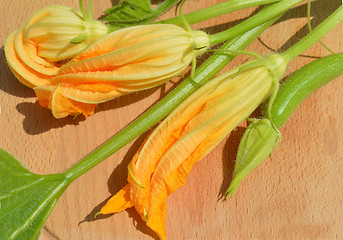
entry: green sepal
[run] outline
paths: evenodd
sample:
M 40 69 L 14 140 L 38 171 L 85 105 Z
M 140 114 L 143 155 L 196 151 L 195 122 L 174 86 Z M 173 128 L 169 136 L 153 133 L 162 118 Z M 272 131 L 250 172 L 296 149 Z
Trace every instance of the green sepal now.
M 42 227 L 52 210 L 60 196 L 65 190 L 68 184 L 63 174 L 40 175 L 32 173 L 10 154 L 0 148 L 0 227 L 1 231 L 0 240 L 33 240 L 38 239 Z
M 70 43 L 73 44 L 78 44 L 84 41 L 88 38 L 88 34 L 82 34 L 78 36 L 72 39 L 71 39 Z
M 265 158 L 271 154 L 277 143 L 280 137 L 280 134 L 274 126 L 270 122 L 268 119 L 252 119 L 250 124 L 246 130 L 240 142 L 236 159 L 232 181 L 225 195 L 225 197 L 231 196 L 235 193 L 243 179 L 262 162 Z

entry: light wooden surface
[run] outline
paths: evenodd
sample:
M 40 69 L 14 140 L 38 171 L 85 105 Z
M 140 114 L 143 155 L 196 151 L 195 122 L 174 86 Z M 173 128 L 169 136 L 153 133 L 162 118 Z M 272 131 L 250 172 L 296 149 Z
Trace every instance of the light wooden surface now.
M 343 134 L 341 130 L 343 118 L 343 82 L 341 77 L 322 88 L 305 101 L 282 129 L 282 150 L 276 149 L 271 159 L 268 159 L 246 178 L 233 198 L 225 201 L 221 197 L 229 185 L 233 170 L 235 155 L 240 137 L 244 129 L 242 125 L 222 142 L 205 158 L 196 164 L 189 177 L 186 185 L 168 198 L 168 215 L 166 225 L 168 239 L 343 239 L 343 146 Z M 0 146 L 7 150 L 23 162 L 28 168 L 37 173 L 52 173 L 64 171 L 134 119 L 164 96 L 177 82 L 177 80 L 160 87 L 126 96 L 98 106 L 96 114 L 85 120 L 81 116 L 75 120 L 68 118 L 57 120 L 53 118 L 49 110 L 40 107 L 32 90 L 20 84 L 7 67 L 3 49 L 4 42 L 9 33 L 19 27 L 34 10 L 50 4 L 62 4 L 77 7 L 78 1 L 56 0 L 14 1 L 0 0 L 0 14 L 2 18 L 0 28 L 0 109 Z M 133 209 L 114 215 L 94 219 L 94 215 L 111 195 L 115 193 L 125 185 L 127 174 L 127 165 L 144 139 L 144 136 L 137 139 L 73 183 L 60 199 L 48 220 L 39 240 L 59 239 L 64 240 L 153 239 L 157 236 L 148 228 Z M 302 6 L 284 16 L 281 22 L 272 27 L 264 33 L 248 48 L 261 54 L 267 54 L 273 51 L 281 51 L 292 45 L 306 33 L 306 7 Z M 192 27 L 197 28 L 205 28 L 209 34 L 229 27 L 225 23 L 248 16 L 254 9 L 250 9 L 223 16 Z M 313 4 L 314 26 L 339 5 L 341 1 L 321 0 Z M 343 50 L 343 26 L 342 24 L 322 40 L 334 51 L 339 52 Z M 185 13 L 221 2 L 224 0 L 199 0 L 187 2 L 184 7 Z M 288 74 L 314 59 L 308 57 L 299 57 L 289 65 Z M 111 0 L 94 1 L 95 16 L 100 16 L 102 11 L 111 6 Z M 323 56 L 328 53 L 323 47 L 317 44 L 305 53 L 310 56 Z M 245 58 L 239 57 L 230 66 L 238 65 Z M 170 11 L 166 16 L 174 16 L 176 11 Z

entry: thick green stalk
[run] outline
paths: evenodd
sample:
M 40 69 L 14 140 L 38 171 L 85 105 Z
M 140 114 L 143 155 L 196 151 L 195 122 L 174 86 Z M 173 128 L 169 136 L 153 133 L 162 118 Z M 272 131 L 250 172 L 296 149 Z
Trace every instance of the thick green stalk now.
M 271 109 L 271 122 L 278 128 L 284 125 L 284 124 L 289 118 L 298 106 L 310 95 L 315 91 L 334 79 L 343 74 L 343 53 L 338 54 L 334 54 L 321 58 L 306 65 L 294 73 L 283 82 L 279 90 Z
M 287 62 L 289 62 L 296 57 L 302 53 L 311 46 L 317 42 L 324 36 L 340 23 L 343 19 L 343 6 L 341 6 L 318 26 L 313 30 L 299 42 L 293 46 L 283 53 L 283 56 Z
M 204 21 L 212 18 L 232 12 L 247 8 L 261 5 L 268 4 L 280 1 L 281 0 L 231 0 L 211 6 L 210 7 L 195 11 L 191 13 L 185 14 L 184 16 L 189 24 L 192 24 Z M 179 15 L 178 17 L 172 18 L 165 20 L 159 21 L 156 23 L 173 24 L 184 26 L 184 23 Z
M 204 64 L 200 66 L 196 72 L 193 81 L 189 77 L 163 99 L 153 107 L 146 112 L 125 128 L 119 132 L 102 145 L 96 149 L 65 172 L 66 177 L 68 182 L 71 182 L 113 154 L 134 139 L 152 127 L 165 117 L 178 105 L 191 94 L 198 89 L 198 85 L 204 84 L 213 77 L 235 57 L 234 55 L 215 53 Z M 230 49 L 243 49 L 253 41 L 258 36 L 274 22 L 278 18 L 273 18 L 265 23 L 224 44 L 221 49 L 223 50 Z
M 232 38 L 245 32 L 250 29 L 255 27 L 266 21 L 283 13 L 289 9 L 293 6 L 303 1 L 304 0 L 283 0 L 276 3 L 267 6 L 255 15 L 229 29 L 224 31 L 210 36 L 210 40 L 211 44 L 217 44 Z

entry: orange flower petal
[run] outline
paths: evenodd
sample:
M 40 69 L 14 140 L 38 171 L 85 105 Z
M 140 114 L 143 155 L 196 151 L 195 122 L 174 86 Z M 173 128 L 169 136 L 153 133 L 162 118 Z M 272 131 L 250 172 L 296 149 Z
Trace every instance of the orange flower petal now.
M 120 190 L 117 194 L 110 198 L 110 200 L 101 208 L 100 213 L 105 214 L 117 213 L 122 211 L 133 206 L 130 200 L 130 194 L 129 189 L 130 191 L 130 186 L 128 183 L 124 188 Z
M 34 90 L 41 106 L 46 108 L 50 108 L 50 101 L 53 93 L 56 87 L 54 86 L 42 86 L 38 87 L 35 87 Z
M 61 118 L 65 117 L 69 115 L 76 115 L 80 113 L 81 113 L 86 117 L 93 114 L 95 108 L 95 104 L 91 104 L 83 103 L 69 99 L 63 95 L 63 88 L 62 90 L 59 84 L 55 89 L 51 98 L 50 106 L 52 111 L 53 116 L 56 118 Z
M 6 41 L 5 46 L 5 50 L 7 62 L 14 75 L 16 76 L 18 80 L 28 87 L 32 88 L 36 86 L 48 85 L 51 79 L 51 76 L 43 74 L 30 67 L 26 64 L 23 61 L 16 52 L 14 44 L 14 40 L 17 33 L 17 31 L 13 31 L 9 36 Z
M 166 238 L 165 222 L 167 217 L 167 206 L 166 202 L 161 202 L 161 204 L 159 206 L 159 210 L 157 214 L 150 216 L 148 214 L 148 218 L 146 223 L 148 227 L 149 227 L 158 235 L 161 240 L 165 240 Z
M 124 93 L 117 91 L 115 87 L 106 85 L 104 84 L 81 84 L 83 85 L 79 85 L 72 87 L 62 87 L 61 85 L 61 90 L 60 90 L 63 95 L 64 96 L 72 100 L 88 104 L 96 104 L 108 101 L 122 95 L 124 95 Z
M 54 108 L 54 112 L 55 116 L 59 118 L 70 114 L 75 115 L 83 113 L 86 117 L 93 114 L 95 105 L 96 103 L 100 103 L 114 98 L 119 95 L 123 95 L 123 93 L 117 92 L 114 86 L 103 84 L 99 84 L 95 85 L 89 84 L 90 85 L 83 84 L 85 85 L 78 85 L 76 89 L 76 87 L 71 87 L 59 85 L 57 87 L 53 85 L 43 86 L 33 88 L 39 100 L 40 105 L 47 108 Z M 56 104 L 62 104 L 59 106 Z
M 53 76 L 57 74 L 59 67 L 58 67 L 52 63 L 37 55 L 37 46 L 32 42 L 24 42 L 22 30 L 21 28 L 16 34 L 14 41 L 14 45 L 16 52 L 21 60 L 30 68 L 41 74 L 49 76 Z

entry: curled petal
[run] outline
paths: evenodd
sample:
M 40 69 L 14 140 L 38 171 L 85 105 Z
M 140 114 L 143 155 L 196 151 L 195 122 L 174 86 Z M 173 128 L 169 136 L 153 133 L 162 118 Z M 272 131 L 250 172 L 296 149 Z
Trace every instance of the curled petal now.
M 64 93 L 64 88 L 60 85 L 56 86 L 43 86 L 34 88 L 36 94 L 39 100 L 41 106 L 50 108 L 54 117 L 57 118 L 63 118 L 69 115 L 76 115 L 82 113 L 86 117 L 93 114 L 95 108 L 95 104 L 81 103 L 83 102 L 76 101 L 64 96 L 63 91 Z
M 19 54 L 17 50 L 15 44 L 19 41 L 15 41 L 17 35 L 19 34 L 18 31 L 13 31 L 7 39 L 4 47 L 8 65 L 14 74 L 20 82 L 29 87 L 32 88 L 36 86 L 49 85 L 51 78 L 51 74 L 57 74 L 57 69 L 55 66 L 49 67 L 44 67 L 31 59 L 30 58 L 25 51 Z M 28 62 L 27 61 L 28 58 L 37 68 L 33 68 L 25 63 L 24 61 Z M 50 72 L 50 74 L 48 75 L 39 71 L 40 68 L 44 68 L 46 72 Z M 20 40 L 19 43 L 20 45 Z

